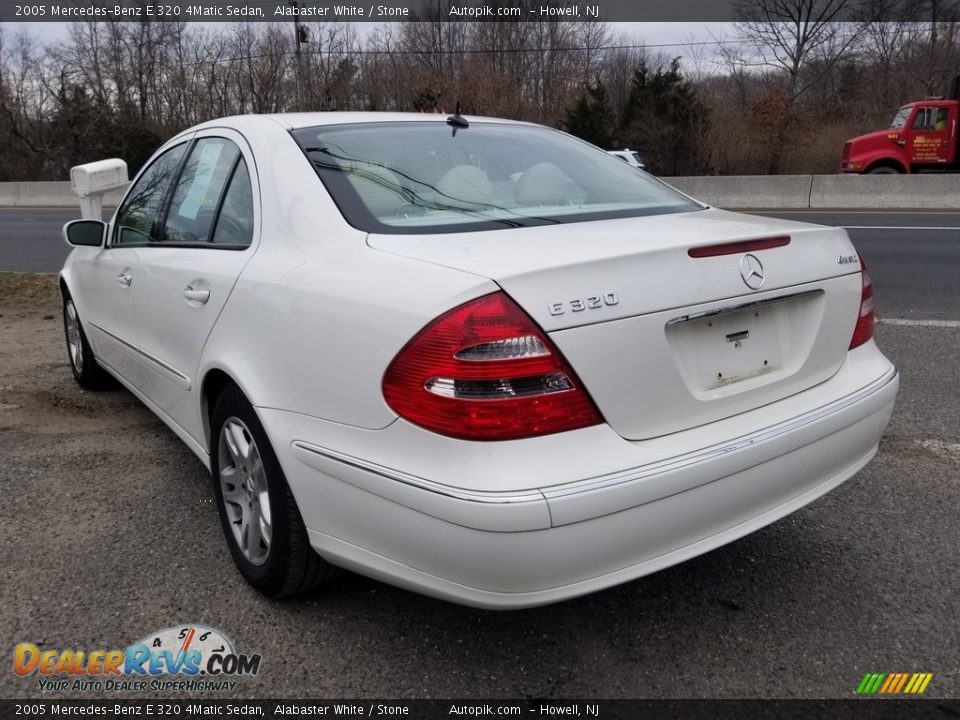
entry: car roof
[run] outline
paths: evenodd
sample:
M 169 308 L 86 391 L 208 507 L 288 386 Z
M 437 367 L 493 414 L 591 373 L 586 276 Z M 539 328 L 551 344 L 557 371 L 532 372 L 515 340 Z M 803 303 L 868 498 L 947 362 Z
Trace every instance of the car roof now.
M 445 122 L 451 113 L 405 113 L 397 112 L 349 111 L 345 112 L 336 111 L 332 112 L 309 112 L 279 113 L 255 115 L 237 115 L 208 121 L 191 128 L 191 132 L 210 127 L 239 127 L 260 120 L 273 122 L 289 130 L 326 125 L 390 122 Z M 464 117 L 471 121 L 526 125 L 533 125 L 532 123 L 503 119 L 469 115 Z
M 958 100 L 949 98 L 939 97 L 932 97 L 927 99 L 911 102 L 904 105 L 899 109 L 919 107 L 922 106 L 926 107 L 931 106 L 939 106 L 943 105 L 950 106 L 958 104 Z

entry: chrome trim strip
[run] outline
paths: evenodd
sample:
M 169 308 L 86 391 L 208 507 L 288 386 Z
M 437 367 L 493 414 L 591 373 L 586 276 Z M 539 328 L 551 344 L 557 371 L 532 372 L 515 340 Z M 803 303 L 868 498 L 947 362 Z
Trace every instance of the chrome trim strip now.
M 463 490 L 446 486 L 426 479 L 326 448 L 301 441 L 293 441 L 292 446 L 297 449 L 327 458 L 415 488 L 462 501 L 491 504 L 512 504 L 534 502 L 542 503 L 544 498 L 540 490 L 524 491 L 516 493 L 500 493 Z
M 895 380 L 897 376 L 896 368 L 891 368 L 887 373 L 863 388 L 840 399 L 805 414 L 723 444 L 693 452 L 667 460 L 608 475 L 573 482 L 557 488 L 527 491 L 518 493 L 498 493 L 455 489 L 426 479 L 329 449 L 301 441 L 293 441 L 292 447 L 336 461 L 418 489 L 463 501 L 496 505 L 531 502 L 554 499 L 610 487 L 643 479 L 655 475 L 710 461 L 717 458 L 781 436 L 816 422 L 865 400 Z
M 730 306 L 708 311 L 693 313 L 671 319 L 666 323 L 666 327 L 708 317 L 712 317 L 734 313 L 750 309 L 824 294 L 824 289 L 815 289 L 808 291 L 789 295 L 749 302 L 734 306 Z
M 186 386 L 184 389 L 189 390 L 191 387 L 191 379 L 182 373 L 166 363 L 160 360 L 151 354 L 146 352 L 115 334 L 88 320 L 88 324 L 130 349 L 168 371 L 183 381 Z

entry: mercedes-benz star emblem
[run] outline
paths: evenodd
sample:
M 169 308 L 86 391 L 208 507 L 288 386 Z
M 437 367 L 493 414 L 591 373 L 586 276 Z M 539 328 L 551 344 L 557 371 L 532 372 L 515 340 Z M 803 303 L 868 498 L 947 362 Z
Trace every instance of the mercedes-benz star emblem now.
M 758 290 L 763 286 L 765 278 L 763 265 L 758 258 L 751 254 L 746 254 L 740 261 L 740 274 L 745 284 L 750 288 L 754 290 Z

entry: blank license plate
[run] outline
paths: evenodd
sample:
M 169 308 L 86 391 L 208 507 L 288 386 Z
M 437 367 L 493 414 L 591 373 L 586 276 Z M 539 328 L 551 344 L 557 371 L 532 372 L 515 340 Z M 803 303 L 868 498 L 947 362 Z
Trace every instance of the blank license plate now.
M 784 313 L 780 312 L 782 306 L 775 304 L 690 320 L 671 326 L 669 331 L 685 366 L 694 372 L 695 384 L 702 390 L 715 389 L 771 372 L 782 368 L 780 333 L 786 331 Z

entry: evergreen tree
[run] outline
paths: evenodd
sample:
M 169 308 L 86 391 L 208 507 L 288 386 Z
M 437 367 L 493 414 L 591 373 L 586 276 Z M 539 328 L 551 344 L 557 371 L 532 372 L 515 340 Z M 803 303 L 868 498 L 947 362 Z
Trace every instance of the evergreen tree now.
M 644 61 L 635 69 L 620 129 L 620 136 L 626 146 L 639 152 L 649 169 L 656 174 L 673 175 L 701 174 L 707 169 L 705 159 L 705 141 L 709 120 L 708 109 L 698 98 L 692 84 L 682 76 L 679 58 L 675 58 L 667 68 L 652 68 Z
M 611 149 L 614 137 L 614 123 L 612 110 L 609 103 L 604 85 L 598 78 L 595 84 L 588 86 L 573 107 L 566 110 L 565 128 L 568 132 L 584 140 L 605 149 Z

